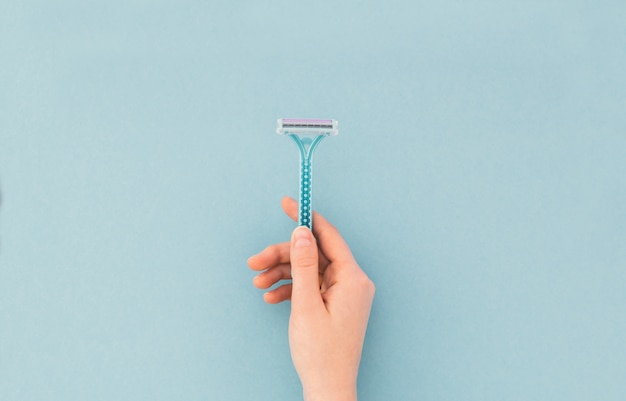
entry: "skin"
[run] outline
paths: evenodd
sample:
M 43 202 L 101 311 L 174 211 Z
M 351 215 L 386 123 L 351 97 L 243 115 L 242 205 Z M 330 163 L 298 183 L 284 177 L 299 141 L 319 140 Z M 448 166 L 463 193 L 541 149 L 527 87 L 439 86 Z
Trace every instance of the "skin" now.
M 346 243 L 335 227 L 315 211 L 313 217 L 313 234 L 307 227 L 299 227 L 294 230 L 290 241 L 271 245 L 249 259 L 248 264 L 251 269 L 260 272 L 253 280 L 254 287 L 266 289 L 283 280 L 292 280 L 289 284 L 284 284 L 264 294 L 264 301 L 273 305 L 291 299 L 291 312 L 289 324 L 289 338 L 292 360 L 302 383 L 305 401 L 353 401 L 357 400 L 356 385 L 363 343 L 375 290 L 375 286 L 359 266 Z M 298 205 L 294 199 L 286 197 L 282 200 L 283 211 L 296 222 Z

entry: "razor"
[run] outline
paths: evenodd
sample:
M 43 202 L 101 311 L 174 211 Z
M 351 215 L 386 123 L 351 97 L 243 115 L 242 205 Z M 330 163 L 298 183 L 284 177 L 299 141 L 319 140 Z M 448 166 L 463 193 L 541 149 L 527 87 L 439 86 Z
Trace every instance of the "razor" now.
M 334 136 L 338 134 L 338 121 L 334 120 L 310 119 L 286 118 L 282 118 L 277 120 L 277 134 L 289 136 L 295 143 L 299 149 L 300 159 L 300 185 L 298 219 L 298 224 L 312 229 L 312 193 L 311 180 L 312 157 L 314 150 L 323 139 L 327 136 Z

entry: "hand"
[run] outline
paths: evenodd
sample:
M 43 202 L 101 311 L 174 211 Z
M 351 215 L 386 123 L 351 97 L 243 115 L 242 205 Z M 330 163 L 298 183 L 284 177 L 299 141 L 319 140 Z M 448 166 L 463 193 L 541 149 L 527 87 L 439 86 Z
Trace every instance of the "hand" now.
M 292 359 L 303 386 L 305 401 L 333 401 L 356 400 L 356 383 L 361 354 L 375 288 L 373 283 L 360 268 L 347 245 L 336 229 L 325 219 L 314 211 L 313 218 L 315 239 L 308 228 L 302 226 L 295 229 L 289 242 L 271 245 L 247 261 L 251 269 L 262 272 L 254 278 L 254 286 L 265 290 L 281 280 L 292 280 L 292 284 L 285 284 L 264 294 L 264 300 L 272 304 L 291 299 L 291 314 L 289 324 L 289 337 Z M 297 221 L 297 202 L 291 198 L 284 198 L 282 204 L 285 214 Z

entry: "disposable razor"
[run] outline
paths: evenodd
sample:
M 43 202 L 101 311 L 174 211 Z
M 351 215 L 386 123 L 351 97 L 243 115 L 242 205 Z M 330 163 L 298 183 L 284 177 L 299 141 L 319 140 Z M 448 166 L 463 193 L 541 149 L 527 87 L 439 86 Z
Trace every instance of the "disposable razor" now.
M 334 136 L 338 134 L 338 121 L 334 120 L 308 119 L 286 118 L 282 118 L 277 120 L 277 127 L 276 132 L 280 135 L 287 135 L 295 142 L 299 150 L 300 156 L 300 186 L 299 201 L 298 224 L 312 229 L 312 170 L 312 156 L 315 149 L 320 142 L 327 136 Z

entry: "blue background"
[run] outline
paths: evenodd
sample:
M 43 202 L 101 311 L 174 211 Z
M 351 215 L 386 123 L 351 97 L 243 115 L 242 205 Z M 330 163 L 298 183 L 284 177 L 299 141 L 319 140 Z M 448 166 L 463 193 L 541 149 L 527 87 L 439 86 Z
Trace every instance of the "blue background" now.
M 340 120 L 340 135 L 321 142 L 314 161 L 314 206 L 338 226 L 377 288 L 359 379 L 360 400 L 625 400 L 626 394 L 626 7 L 625 2 L 529 1 L 520 2 L 310 1 L 129 1 L 3 1 L 0 5 L 0 380 L 0 400 L 299 400 L 300 385 L 291 364 L 287 339 L 288 304 L 268 306 L 253 285 L 245 259 L 270 243 L 287 240 L 294 225 L 279 209 L 281 195 L 298 195 L 298 153 L 292 141 L 274 134 L 276 117 L 334 118 Z

